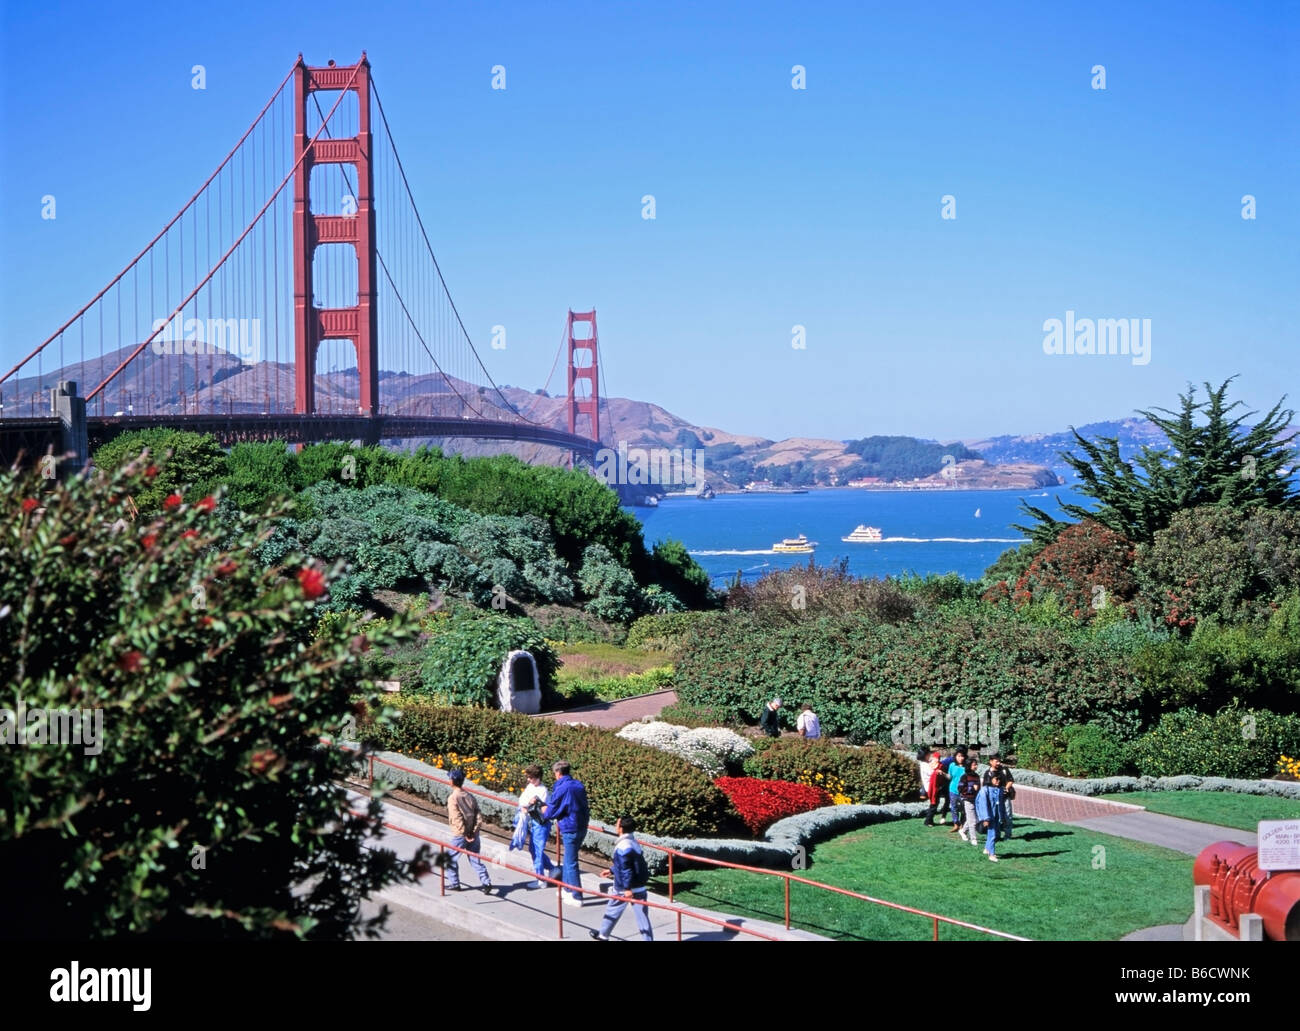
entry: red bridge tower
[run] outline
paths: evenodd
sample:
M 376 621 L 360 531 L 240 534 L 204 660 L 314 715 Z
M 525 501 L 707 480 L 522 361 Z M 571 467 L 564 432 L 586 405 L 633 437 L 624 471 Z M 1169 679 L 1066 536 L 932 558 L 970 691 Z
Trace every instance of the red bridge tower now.
M 300 56 L 294 72 L 295 158 L 302 157 L 294 173 L 295 414 L 315 414 L 314 385 L 317 351 L 322 339 L 349 339 L 356 348 L 360 387 L 360 415 L 374 417 L 379 413 L 375 227 L 373 198 L 372 135 L 370 129 L 370 67 L 363 50 L 359 64 L 347 67 L 307 67 Z M 357 304 L 343 308 L 315 308 L 312 297 L 314 253 L 318 244 L 350 244 L 355 248 L 358 260 Z M 359 111 L 359 133 L 353 138 L 321 138 L 309 145 L 306 117 L 309 94 L 318 91 L 356 91 Z M 315 164 L 353 164 L 356 168 L 356 215 L 316 215 L 311 213 L 310 194 L 311 171 Z
M 598 370 L 598 347 L 596 313 L 595 309 L 585 313 L 568 311 L 568 361 L 567 426 L 569 434 L 576 434 L 578 417 L 585 414 L 589 420 L 589 428 L 586 432 L 593 441 L 600 442 Z M 590 336 L 575 337 L 574 329 L 577 322 L 590 324 Z M 580 363 L 575 360 L 575 355 L 582 356 L 584 360 Z M 577 388 L 581 382 L 587 386 L 580 392 Z M 589 362 L 585 360 L 589 353 Z

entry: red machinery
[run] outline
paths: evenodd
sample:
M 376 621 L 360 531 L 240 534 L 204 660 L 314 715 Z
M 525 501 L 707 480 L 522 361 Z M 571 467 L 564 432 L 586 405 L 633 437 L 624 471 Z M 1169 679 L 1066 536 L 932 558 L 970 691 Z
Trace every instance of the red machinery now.
M 1300 872 L 1268 872 L 1258 868 L 1257 848 L 1230 841 L 1221 841 L 1206 847 L 1195 860 L 1193 871 L 1194 884 L 1210 887 L 1210 918 L 1235 935 L 1238 931 L 1240 916 L 1254 912 L 1262 918 L 1266 940 L 1300 941 Z

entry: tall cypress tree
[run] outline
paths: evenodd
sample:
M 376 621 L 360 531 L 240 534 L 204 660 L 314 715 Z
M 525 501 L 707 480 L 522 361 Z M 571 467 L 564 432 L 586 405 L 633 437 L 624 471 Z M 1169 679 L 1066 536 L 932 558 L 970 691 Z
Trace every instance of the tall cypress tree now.
M 1196 401 L 1196 388 L 1190 384 L 1177 411 L 1160 408 L 1138 412 L 1161 430 L 1169 441 L 1163 448 L 1144 445 L 1132 463 L 1122 459 L 1117 437 L 1089 441 L 1071 429 L 1081 454 L 1064 453 L 1060 456 L 1080 476 L 1079 492 L 1098 501 L 1097 509 L 1062 503 L 1060 511 L 1075 519 L 1091 518 L 1137 542 L 1148 542 L 1179 511 L 1202 505 L 1215 505 L 1240 510 L 1259 508 L 1300 509 L 1300 495 L 1286 473 L 1298 457 L 1291 445 L 1300 434 L 1283 435 L 1296 413 L 1282 407 L 1285 396 L 1260 420 L 1248 426 L 1254 412 L 1233 413 L 1243 402 L 1226 400 L 1232 376 L 1216 389 L 1205 383 L 1206 400 Z M 1034 520 L 1034 525 L 1016 527 L 1039 543 L 1052 539 L 1069 521 L 1055 518 L 1039 508 L 1022 503 L 1022 510 Z

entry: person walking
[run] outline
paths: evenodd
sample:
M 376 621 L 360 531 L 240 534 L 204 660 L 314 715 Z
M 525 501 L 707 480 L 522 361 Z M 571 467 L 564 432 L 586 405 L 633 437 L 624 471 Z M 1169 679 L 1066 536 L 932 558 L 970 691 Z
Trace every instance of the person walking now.
M 804 703 L 798 717 L 796 727 L 801 737 L 809 739 L 819 739 L 821 735 L 820 722 L 810 703 Z
M 973 845 L 977 844 L 976 829 L 977 820 L 975 803 L 981 788 L 981 779 L 976 769 L 974 761 L 970 760 L 958 783 L 958 792 L 964 815 L 959 835 Z
M 584 785 L 570 775 L 570 764 L 558 759 L 551 767 L 555 777 L 548 802 L 542 811 L 542 820 L 555 823 L 563 846 L 562 869 L 561 879 L 565 885 L 573 889 L 565 900 L 568 904 L 581 906 L 583 902 L 578 857 L 578 852 L 586 836 L 589 822 L 588 800 Z
M 959 749 L 954 754 L 948 768 L 948 791 L 950 811 L 952 816 L 953 825 L 950 832 L 955 833 L 960 833 L 964 815 L 964 809 L 961 803 L 959 792 L 959 786 L 961 778 L 965 774 L 966 754 L 964 749 Z
M 525 841 L 532 858 L 534 871 L 538 878 L 551 875 L 554 865 L 547 854 L 546 848 L 550 832 L 551 822 L 541 819 L 541 813 L 548 800 L 548 791 L 542 780 L 542 771 L 540 765 L 532 764 L 525 769 L 527 784 L 520 796 L 520 817 L 524 824 Z M 539 879 L 533 882 L 529 887 L 542 888 L 546 884 Z
M 779 697 L 775 697 L 765 705 L 759 720 L 759 726 L 765 735 L 775 738 L 780 736 L 780 719 L 779 712 L 782 702 Z
M 999 829 L 999 840 L 1009 840 L 1012 836 L 1012 801 L 1015 797 L 1014 778 L 1010 768 L 1005 765 L 1000 754 L 994 754 L 990 759 L 990 769 L 984 773 L 983 783 L 986 787 L 992 775 L 996 772 L 1002 775 L 1004 783 L 1001 798 L 1001 805 Z
M 980 790 L 976 798 L 975 810 L 979 826 L 985 827 L 986 838 L 985 851 L 991 861 L 998 862 L 995 852 L 1001 809 L 1001 796 L 1005 782 L 1003 773 L 992 771 L 987 785 Z
M 611 868 L 604 871 L 602 876 L 614 879 L 613 894 L 623 896 L 608 900 L 600 929 L 589 931 L 591 939 L 611 941 L 610 934 L 631 899 L 644 901 L 647 897 L 646 885 L 649 879 L 648 868 L 640 845 L 633 836 L 636 826 L 634 818 L 626 815 L 619 818 L 615 827 L 618 838 L 615 844 Z M 634 904 L 636 922 L 643 941 L 654 941 L 653 932 L 648 907 Z
M 447 802 L 449 822 L 452 834 L 451 844 L 456 848 L 465 850 L 464 854 L 480 880 L 480 889 L 486 894 L 492 894 L 493 888 L 486 866 L 478 856 L 481 845 L 479 834 L 481 815 L 474 796 L 463 790 L 465 774 L 462 768 L 457 767 L 448 771 L 453 788 Z M 459 857 L 462 853 L 452 853 L 452 860 L 446 868 L 446 886 L 449 890 L 462 891 L 459 879 Z

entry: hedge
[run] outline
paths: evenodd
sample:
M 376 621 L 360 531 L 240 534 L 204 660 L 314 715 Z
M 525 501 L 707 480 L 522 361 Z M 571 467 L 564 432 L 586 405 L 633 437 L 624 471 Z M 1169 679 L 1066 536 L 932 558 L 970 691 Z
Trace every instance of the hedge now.
M 763 627 L 746 614 L 732 613 L 698 624 L 692 646 L 676 662 L 678 700 L 692 705 L 717 707 L 730 718 L 754 718 L 765 701 L 776 694 L 794 704 L 812 702 L 827 733 L 844 732 L 852 743 L 889 740 L 897 722 L 891 714 L 919 703 L 924 709 L 996 710 L 1003 735 L 1027 721 L 1094 722 L 1121 739 L 1133 738 L 1141 725 L 1142 690 L 1122 659 L 1102 644 L 1076 640 L 1053 628 L 1027 625 L 1005 611 L 976 604 L 955 604 L 939 610 L 921 609 L 913 620 L 897 625 L 879 624 L 855 614 L 824 618 L 789 627 Z
M 714 834 L 733 822 L 728 801 L 702 771 L 678 757 L 620 739 L 611 730 L 573 726 L 496 710 L 438 706 L 420 701 L 403 701 L 401 714 L 391 729 L 373 728 L 373 741 L 378 747 L 401 753 L 411 751 L 488 756 L 522 767 L 535 762 L 546 769 L 559 758 L 570 762 L 573 775 L 586 786 L 593 819 L 612 826 L 620 815 L 632 815 L 646 832 L 669 835 Z
M 805 773 L 838 777 L 843 783 L 845 792 L 858 804 L 882 804 L 914 798 L 919 787 L 918 776 L 914 762 L 885 747 L 872 745 L 859 748 L 848 747 L 827 741 L 798 738 L 764 738 L 754 741 L 755 753 L 744 762 L 745 772 L 752 776 L 797 781 Z

